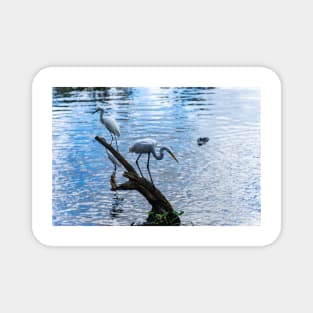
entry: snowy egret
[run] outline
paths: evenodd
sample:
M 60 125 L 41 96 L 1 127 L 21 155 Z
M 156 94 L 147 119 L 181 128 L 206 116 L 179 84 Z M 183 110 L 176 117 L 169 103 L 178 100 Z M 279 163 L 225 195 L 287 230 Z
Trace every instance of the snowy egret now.
M 134 142 L 134 144 L 129 148 L 129 152 L 134 152 L 132 153 L 140 154 L 139 155 L 136 160 L 136 164 L 142 177 L 143 177 L 143 175 L 139 166 L 138 162 L 142 154 L 148 154 L 147 167 L 148 172 L 152 183 L 154 185 L 152 177 L 149 169 L 150 155 L 151 154 L 153 155 L 155 159 L 160 160 L 162 160 L 164 156 L 164 151 L 168 152 L 171 157 L 176 161 L 178 162 L 177 158 L 176 157 L 170 148 L 165 146 L 161 146 L 159 151 L 159 155 L 156 154 L 155 148 L 157 147 L 158 143 L 157 141 L 149 138 L 145 138 L 147 139 L 140 139 Z
M 109 130 L 112 139 L 110 144 L 112 144 L 113 138 L 114 135 L 116 145 L 118 151 L 117 139 L 115 138 L 120 136 L 120 129 L 118 124 L 114 118 L 109 116 L 104 117 L 104 109 L 100 107 L 99 107 L 92 113 L 94 114 L 100 111 L 100 122 Z

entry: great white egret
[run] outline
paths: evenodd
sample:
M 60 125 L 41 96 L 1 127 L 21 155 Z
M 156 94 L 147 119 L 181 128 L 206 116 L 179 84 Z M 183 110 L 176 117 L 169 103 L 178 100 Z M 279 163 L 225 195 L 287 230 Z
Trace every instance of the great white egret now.
M 118 151 L 118 148 L 116 136 L 119 137 L 120 135 L 120 129 L 118 124 L 114 118 L 109 116 L 104 117 L 104 109 L 100 107 L 99 107 L 92 113 L 94 114 L 100 111 L 100 122 L 109 130 L 112 139 L 110 144 L 112 144 L 113 138 L 114 135 L 116 145 Z
M 143 177 L 143 175 L 139 166 L 138 162 L 142 154 L 148 154 L 147 167 L 148 172 L 152 183 L 154 185 L 152 177 L 149 169 L 150 155 L 151 154 L 153 155 L 155 159 L 159 160 L 163 159 L 164 155 L 164 151 L 168 152 L 171 157 L 176 161 L 179 162 L 170 148 L 165 146 L 161 146 L 159 151 L 159 155 L 158 156 L 155 150 L 158 144 L 158 142 L 157 141 L 150 138 L 145 138 L 147 139 L 140 139 L 134 142 L 134 144 L 129 148 L 129 152 L 135 153 L 139 155 L 136 160 L 136 164 L 142 177 Z

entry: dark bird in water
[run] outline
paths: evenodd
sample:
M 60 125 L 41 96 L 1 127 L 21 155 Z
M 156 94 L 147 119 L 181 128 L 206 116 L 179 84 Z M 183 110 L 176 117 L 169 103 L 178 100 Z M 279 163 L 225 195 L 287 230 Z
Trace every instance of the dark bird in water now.
M 199 137 L 197 140 L 197 144 L 200 146 L 206 144 L 209 140 L 209 138 L 207 137 Z

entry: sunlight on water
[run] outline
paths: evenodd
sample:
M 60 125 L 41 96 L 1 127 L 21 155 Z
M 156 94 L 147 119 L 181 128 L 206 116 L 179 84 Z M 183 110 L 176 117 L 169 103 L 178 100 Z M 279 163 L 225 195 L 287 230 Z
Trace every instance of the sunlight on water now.
M 171 147 L 179 160 L 178 164 L 167 155 L 160 161 L 152 159 L 150 168 L 155 183 L 170 201 L 176 211 L 185 211 L 181 217 L 183 225 L 259 225 L 261 220 L 260 191 L 260 100 L 259 89 L 253 88 L 238 89 L 204 88 L 53 88 L 53 225 L 129 225 L 136 220 L 146 218 L 150 206 L 141 195 L 134 191 L 110 192 L 110 178 L 113 168 L 103 147 L 93 139 L 96 135 L 103 136 L 110 141 L 110 134 L 100 122 L 98 114 L 91 114 L 97 106 L 102 106 L 108 115 L 112 116 L 118 121 L 121 131 L 119 146 L 123 155 L 134 164 L 137 155 L 128 153 L 129 146 L 137 139 L 149 137 L 157 140 L 162 145 L 167 145 Z M 210 137 L 209 142 L 201 146 L 196 145 L 198 137 Z M 148 177 L 145 165 L 146 156 L 142 156 L 141 163 L 144 174 Z M 117 182 L 125 180 L 122 176 L 123 170 L 119 169 L 117 175 Z

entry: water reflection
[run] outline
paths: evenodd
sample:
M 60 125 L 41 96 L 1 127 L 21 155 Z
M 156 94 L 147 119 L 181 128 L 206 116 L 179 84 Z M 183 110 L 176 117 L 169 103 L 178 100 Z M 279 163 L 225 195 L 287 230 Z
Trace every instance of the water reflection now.
M 259 121 L 260 117 L 259 90 L 255 88 L 238 89 L 206 88 L 53 88 L 53 225 L 129 225 L 135 221 L 146 217 L 149 207 L 144 198 L 135 191 L 122 191 L 117 195 L 110 190 L 110 178 L 113 168 L 103 147 L 93 140 L 96 134 L 110 139 L 109 133 L 99 122 L 99 117 L 91 114 L 97 106 L 101 106 L 118 121 L 121 129 L 120 150 L 128 159 L 134 162 L 137 155 L 128 154 L 128 147 L 137 139 L 149 137 L 171 147 L 181 163 L 172 162 L 167 156 L 162 161 L 151 160 L 151 172 L 156 184 L 178 211 L 185 211 L 181 222 L 186 225 L 260 225 L 260 136 Z M 210 137 L 209 143 L 198 147 L 197 141 L 198 137 Z M 125 180 L 122 176 L 123 170 L 117 169 L 117 182 Z
M 117 192 L 115 192 L 115 194 L 112 199 L 112 205 L 110 211 L 110 212 L 112 219 L 117 217 L 121 214 L 120 213 L 124 212 L 122 206 L 123 201 L 124 199 L 123 197 L 119 197 Z

